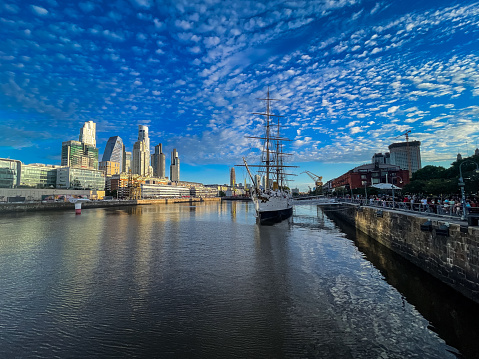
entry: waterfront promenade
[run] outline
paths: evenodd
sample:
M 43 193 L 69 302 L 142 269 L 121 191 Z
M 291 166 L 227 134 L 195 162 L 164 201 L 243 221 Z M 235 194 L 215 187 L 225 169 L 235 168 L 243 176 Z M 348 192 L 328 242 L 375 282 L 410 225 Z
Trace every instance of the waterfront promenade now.
M 205 198 L 195 198 L 176 198 L 154 199 L 128 200 L 101 200 L 89 201 L 82 204 L 82 209 L 97 208 L 120 207 L 129 206 L 150 205 L 161 204 L 184 203 L 209 202 L 217 202 L 221 200 L 219 197 Z M 74 211 L 74 204 L 69 202 L 39 201 L 28 201 L 30 202 L 8 203 L 0 203 L 0 213 L 25 212 L 52 210 L 70 210 Z

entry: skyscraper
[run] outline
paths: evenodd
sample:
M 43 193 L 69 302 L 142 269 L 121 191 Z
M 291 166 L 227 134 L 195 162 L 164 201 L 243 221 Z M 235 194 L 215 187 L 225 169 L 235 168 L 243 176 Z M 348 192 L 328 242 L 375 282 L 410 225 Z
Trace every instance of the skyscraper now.
M 170 180 L 173 182 L 178 182 L 180 179 L 180 162 L 178 154 L 176 149 L 175 148 L 172 152 L 171 156 L 170 175 Z
M 162 151 L 162 145 L 161 143 L 157 145 L 156 144 L 154 153 L 151 157 L 151 161 L 153 169 L 153 175 L 156 177 L 161 178 L 165 178 L 166 176 L 166 168 L 165 166 L 166 156 Z
M 422 168 L 421 166 L 420 141 L 412 141 L 406 142 L 394 143 L 389 146 L 390 154 L 390 164 L 398 166 L 404 170 L 410 170 L 410 176 L 418 170 Z M 409 169 L 409 162 L 411 167 Z
M 92 121 L 87 121 L 89 122 L 85 122 L 85 123 L 80 131 L 79 141 L 82 143 L 89 145 L 93 147 L 96 147 L 96 124 Z
M 150 143 L 148 135 L 148 127 L 143 125 L 139 125 L 138 140 L 133 146 L 133 150 L 131 162 L 132 172 L 133 174 L 137 174 L 141 176 L 149 176 L 150 160 Z
M 102 162 L 115 162 L 119 163 L 120 173 L 124 171 L 123 164 L 123 159 L 125 150 L 122 140 L 119 136 L 115 136 L 109 138 L 105 147 L 105 150 L 102 157 Z
M 128 174 L 130 172 L 131 166 L 131 162 L 132 152 L 129 151 L 125 151 L 125 153 L 123 163 L 123 172 Z
M 233 187 L 234 187 L 236 183 L 235 174 L 235 169 L 233 166 L 230 171 L 230 186 Z
M 98 169 L 98 149 L 94 146 L 76 141 L 71 140 L 71 141 L 62 142 L 61 165 L 76 168 L 94 169 Z

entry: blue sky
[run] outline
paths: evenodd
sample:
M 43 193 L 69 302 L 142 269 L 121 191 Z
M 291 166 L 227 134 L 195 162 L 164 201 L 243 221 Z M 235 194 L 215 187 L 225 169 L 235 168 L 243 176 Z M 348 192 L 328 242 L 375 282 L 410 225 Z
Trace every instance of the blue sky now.
M 102 153 L 108 137 L 119 135 L 131 151 L 139 124 L 149 125 L 151 146 L 162 143 L 168 159 L 173 148 L 178 150 L 181 162 L 181 179 L 209 183 L 229 182 L 229 167 L 241 163 L 242 156 L 254 162 L 260 144 L 244 136 L 259 134 L 262 119 L 251 114 L 265 108 L 257 99 L 263 97 L 269 85 L 273 97 L 283 100 L 274 104 L 273 112 L 285 116 L 284 135 L 292 139 L 288 151 L 293 154 L 291 161 L 300 166 L 292 186 L 304 189 L 313 182 L 301 171 L 308 170 L 331 180 L 353 167 L 370 161 L 374 152 L 385 152 L 396 136 L 411 129 L 411 139 L 422 141 L 422 163 L 449 166 L 459 152 L 469 156 L 477 146 L 479 131 L 479 3 L 466 1 L 378 1 L 356 0 L 278 1 L 179 1 L 129 0 L 92 1 L 29 0 L 15 1 L 4 0 L 0 4 L 0 157 L 8 157 L 31 163 L 60 164 L 61 141 L 77 139 L 83 122 L 91 120 L 97 123 L 97 145 Z M 242 169 L 236 169 L 238 183 L 246 176 Z

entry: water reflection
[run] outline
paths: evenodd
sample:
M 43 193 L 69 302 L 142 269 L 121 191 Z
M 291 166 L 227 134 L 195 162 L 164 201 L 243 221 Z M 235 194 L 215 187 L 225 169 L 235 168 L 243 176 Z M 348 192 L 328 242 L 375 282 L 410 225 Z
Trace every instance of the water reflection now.
M 335 222 L 343 232 L 347 234 L 347 238 L 351 239 L 369 262 L 379 269 L 385 280 L 399 291 L 407 302 L 411 303 L 430 323 L 429 328 L 439 334 L 450 346 L 458 348 L 466 358 L 479 358 L 479 306 L 450 288 L 432 276 L 420 269 L 389 249 L 348 224 L 337 220 Z
M 293 218 L 273 226 L 256 226 L 252 202 L 226 202 L 183 204 L 83 210 L 81 217 L 69 212 L 25 214 L 1 219 L 0 258 L 0 303 L 2 308 L 0 357 L 171 357 L 280 358 L 284 357 L 355 358 L 385 357 L 396 358 L 415 356 L 423 358 L 448 357 L 447 348 L 437 334 L 427 328 L 428 323 L 411 304 L 416 300 L 403 293 L 403 297 L 385 279 L 402 290 L 399 282 L 406 271 L 401 268 L 389 269 L 389 255 L 373 250 L 369 262 L 354 244 L 355 233 L 346 234 L 314 206 L 295 209 Z M 426 318 L 439 305 L 445 308 L 447 304 L 430 299 L 421 304 L 414 304 Z M 464 329 L 464 319 L 460 315 L 457 321 L 444 323 Z M 417 291 L 420 284 L 409 284 L 411 291 Z M 359 235 L 356 244 L 361 248 L 363 239 Z M 446 338 L 435 322 L 437 333 Z M 450 302 L 449 311 L 457 310 Z

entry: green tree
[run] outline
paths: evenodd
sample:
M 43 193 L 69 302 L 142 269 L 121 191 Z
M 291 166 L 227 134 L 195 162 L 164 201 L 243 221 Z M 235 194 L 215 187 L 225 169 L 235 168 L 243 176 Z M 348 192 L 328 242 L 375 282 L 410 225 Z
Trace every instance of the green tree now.
M 426 181 L 432 179 L 436 179 L 445 178 L 445 168 L 441 166 L 436 166 L 428 165 L 417 171 L 412 175 L 412 181 L 418 180 L 422 180 Z

